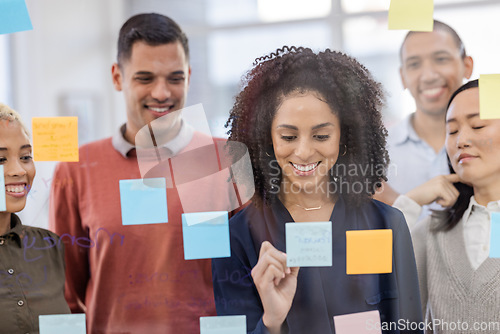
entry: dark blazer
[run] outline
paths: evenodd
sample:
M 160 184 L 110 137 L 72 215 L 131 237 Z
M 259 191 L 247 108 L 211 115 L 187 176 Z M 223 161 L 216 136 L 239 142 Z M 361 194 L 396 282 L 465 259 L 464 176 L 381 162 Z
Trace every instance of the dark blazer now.
M 286 326 L 289 333 L 335 333 L 333 320 L 333 316 L 374 310 L 380 310 L 382 333 L 423 333 L 415 327 L 422 326 L 422 320 L 417 273 L 410 234 L 403 216 L 400 211 L 375 200 L 369 201 L 358 208 L 348 207 L 340 197 L 332 212 L 333 267 L 304 267 L 299 270 L 297 289 L 291 309 L 286 319 Z M 285 223 L 294 221 L 282 203 L 278 202 L 269 207 L 265 206 L 258 208 L 252 204 L 234 216 L 230 221 L 231 258 L 212 259 L 212 268 L 215 299 L 218 315 L 247 315 L 247 331 L 254 334 L 267 332 L 262 322 L 263 309 L 258 293 L 251 276 L 251 269 L 256 265 L 262 241 L 269 240 L 278 250 L 285 251 Z M 393 273 L 384 274 L 346 275 L 346 230 L 393 229 Z

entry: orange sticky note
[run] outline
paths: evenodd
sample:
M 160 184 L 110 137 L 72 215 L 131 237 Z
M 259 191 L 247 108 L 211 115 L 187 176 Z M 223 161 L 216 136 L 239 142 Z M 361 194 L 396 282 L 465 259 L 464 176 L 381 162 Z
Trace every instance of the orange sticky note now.
M 78 144 L 78 117 L 32 117 L 33 143 L 34 161 L 79 161 Z
M 500 74 L 488 74 L 486 75 L 480 75 L 479 82 L 480 115 L 480 119 L 500 119 Z
M 346 231 L 346 271 L 348 275 L 355 274 L 379 274 L 392 272 L 392 251 L 393 237 L 391 229 L 380 229 L 378 230 L 364 230 Z
M 391 0 L 388 16 L 388 28 L 391 30 L 406 30 L 426 32 L 433 31 L 433 15 L 434 5 L 433 0 Z

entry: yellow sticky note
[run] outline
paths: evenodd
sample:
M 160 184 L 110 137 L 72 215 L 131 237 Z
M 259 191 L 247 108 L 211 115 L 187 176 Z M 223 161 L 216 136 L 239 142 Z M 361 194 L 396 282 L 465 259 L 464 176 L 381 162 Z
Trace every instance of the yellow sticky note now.
M 388 25 L 390 30 L 406 30 L 426 32 L 433 31 L 433 13 L 434 7 L 433 0 L 391 0 L 388 18 Z
M 34 161 L 79 161 L 78 144 L 78 117 L 34 117 L 32 120 L 33 141 Z
M 480 75 L 479 82 L 479 87 L 480 119 L 500 119 L 500 74 L 488 74 L 486 75 Z
M 393 237 L 391 229 L 380 229 L 378 230 L 366 230 L 346 231 L 346 271 L 348 275 L 355 274 L 379 274 L 392 272 L 392 243 Z

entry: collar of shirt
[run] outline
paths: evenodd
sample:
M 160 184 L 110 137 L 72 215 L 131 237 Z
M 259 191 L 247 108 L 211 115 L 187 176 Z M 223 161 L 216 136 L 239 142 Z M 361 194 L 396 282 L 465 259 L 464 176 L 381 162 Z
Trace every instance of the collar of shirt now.
M 413 127 L 412 123 L 415 113 L 414 112 L 403 119 L 399 125 L 395 126 L 390 129 L 391 133 L 389 137 L 391 142 L 387 145 L 402 145 L 410 141 L 419 145 L 424 145 L 429 150 L 435 151 L 424 141 L 420 138 Z M 437 156 L 446 155 L 446 151 L 444 145 L 436 155 Z
M 469 205 L 462 218 L 464 222 L 464 224 L 467 224 L 472 213 L 478 211 L 483 211 L 488 213 L 488 214 L 492 212 L 500 212 L 500 200 L 498 201 L 493 201 L 488 203 L 486 207 L 481 205 L 477 203 L 474 196 L 472 196 L 470 200 Z
M 0 239 L 12 239 L 16 242 L 19 247 L 21 247 L 21 243 L 22 233 L 23 230 L 21 221 L 18 216 L 13 213 L 11 215 L 11 229 L 4 234 L 4 235 L 0 236 Z
M 417 134 L 414 129 L 412 125 L 412 120 L 415 113 L 412 113 L 402 120 L 400 125 L 398 125 L 392 128 L 392 136 L 396 145 L 402 144 L 409 140 L 416 142 L 421 142 L 422 140 Z
M 177 136 L 162 146 L 170 151 L 172 156 L 176 155 L 185 148 L 189 144 L 192 139 L 194 132 L 194 130 L 192 126 L 183 121 L 182 120 L 181 128 Z M 128 158 L 128 153 L 136 147 L 130 143 L 124 137 L 126 126 L 124 123 L 113 136 L 112 139 L 112 145 L 124 158 Z
M 474 270 L 478 269 L 484 261 L 488 258 L 490 249 L 491 227 L 490 221 L 491 213 L 500 211 L 500 201 L 495 201 L 488 203 L 486 207 L 478 204 L 473 195 L 470 200 L 469 205 L 462 218 L 461 222 L 463 225 L 463 236 L 465 245 L 465 249 L 471 265 Z

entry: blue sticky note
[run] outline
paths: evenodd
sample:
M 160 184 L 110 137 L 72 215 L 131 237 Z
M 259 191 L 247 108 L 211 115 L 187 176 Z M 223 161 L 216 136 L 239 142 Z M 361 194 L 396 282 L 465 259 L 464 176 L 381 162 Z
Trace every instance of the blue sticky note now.
M 23 31 L 29 30 L 33 29 L 25 1 L 26 0 L 0 0 L 0 34 L 6 34 Z
M 232 316 L 222 316 L 200 317 L 200 334 L 247 334 L 246 325 L 246 315 L 234 315 Z
M 491 215 L 491 227 L 490 246 L 490 250 L 489 257 L 494 258 L 500 258 L 500 212 L 492 212 Z
M 71 314 L 49 315 L 39 315 L 39 326 L 40 334 L 86 334 L 85 314 L 81 313 L 82 314 Z
M 287 267 L 309 267 L 332 266 L 332 222 L 308 222 L 304 223 L 285 223 Z
M 186 213 L 182 214 L 182 222 L 184 249 L 185 260 L 229 257 L 231 253 L 230 250 L 230 243 L 228 217 L 228 211 L 220 211 L 216 212 L 208 212 Z
M 166 178 L 153 178 L 148 180 L 147 186 L 143 179 L 119 180 L 120 194 L 120 198 L 122 218 L 122 224 L 125 225 L 151 224 L 168 222 L 167 198 L 166 191 Z
M 6 211 L 6 201 L 5 194 L 6 192 L 5 187 L 4 170 L 4 166 L 2 165 L 0 165 L 0 211 Z

